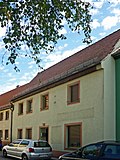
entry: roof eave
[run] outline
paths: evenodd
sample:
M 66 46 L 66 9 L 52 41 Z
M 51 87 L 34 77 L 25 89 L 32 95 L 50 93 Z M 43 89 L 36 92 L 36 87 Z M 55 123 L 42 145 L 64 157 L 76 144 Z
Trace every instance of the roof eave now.
M 50 81 L 46 84 L 40 85 L 35 87 L 30 90 L 25 91 L 27 92 L 22 93 L 19 95 L 13 98 L 11 101 L 14 103 L 18 101 L 28 97 L 31 96 L 35 95 L 36 94 L 49 89 L 57 86 L 67 82 L 69 81 L 85 75 L 93 72 L 97 70 L 96 66 L 102 63 L 99 62 L 95 62 L 97 63 L 91 64 L 88 66 L 84 67 L 84 69 L 77 70 L 73 72 L 72 72 L 66 76 L 64 74 L 63 77 L 59 77 L 58 79 L 54 79 Z

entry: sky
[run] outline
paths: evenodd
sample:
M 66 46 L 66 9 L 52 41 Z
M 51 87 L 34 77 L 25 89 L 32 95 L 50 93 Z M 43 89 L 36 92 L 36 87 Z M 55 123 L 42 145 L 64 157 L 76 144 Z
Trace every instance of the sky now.
M 93 9 L 89 10 L 92 16 L 92 20 L 91 24 L 92 32 L 91 34 L 92 42 L 93 43 L 101 39 L 119 29 L 120 29 L 120 0 L 89 0 L 89 2 L 93 5 Z M 25 84 L 31 81 L 37 74 L 37 73 L 42 71 L 35 63 L 35 62 L 30 59 L 29 59 L 21 57 L 16 61 L 16 63 L 21 72 L 17 72 L 14 70 L 12 65 L 4 65 L 6 64 L 1 62 L 4 56 L 5 51 L 3 46 L 2 37 L 4 36 L 5 32 L 5 28 L 0 28 L 0 94 L 2 94 L 16 88 L 18 85 L 20 86 Z M 42 69 L 46 69 L 64 59 L 74 54 L 84 48 L 88 46 L 82 42 L 83 36 L 71 31 L 66 27 L 61 31 L 61 32 L 65 34 L 67 36 L 67 40 L 59 41 L 55 48 L 54 52 L 51 53 L 47 55 L 45 54 L 41 55 L 41 59 L 40 65 L 44 68 Z

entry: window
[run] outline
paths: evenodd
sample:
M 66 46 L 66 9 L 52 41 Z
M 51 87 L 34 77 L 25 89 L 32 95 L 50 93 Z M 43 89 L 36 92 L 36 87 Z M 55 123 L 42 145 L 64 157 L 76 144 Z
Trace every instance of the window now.
M 116 155 L 120 155 L 120 146 L 115 144 L 110 144 L 106 145 L 104 152 L 104 156 L 107 157 L 109 156 L 113 158 L 116 158 Z
M 3 138 L 3 132 L 4 131 L 0 130 L 0 140 L 4 139 Z
M 19 103 L 18 110 L 18 115 L 24 114 L 23 113 L 23 103 Z
M 18 129 L 18 139 L 22 139 L 22 129 Z
M 100 150 L 102 146 L 101 144 L 93 145 L 95 144 L 91 145 L 90 145 L 84 148 L 82 152 L 82 157 L 84 157 L 86 159 L 96 159 L 97 156 L 99 156 Z
M 26 111 L 27 113 L 31 113 L 32 111 L 32 100 L 33 99 L 27 101 L 27 107 Z
M 3 119 L 3 112 L 1 112 L 0 115 L 0 121 L 4 120 Z
M 43 95 L 41 97 L 41 110 L 44 110 L 49 108 L 49 95 L 47 94 Z
M 79 90 L 80 86 L 79 88 L 79 82 L 75 83 L 71 85 L 68 86 L 67 100 L 68 104 L 80 102 L 79 94 Z
M 20 143 L 20 147 L 24 147 L 28 146 L 29 142 L 30 141 L 24 140 Z
M 6 111 L 5 114 L 5 120 L 8 120 L 9 118 L 9 111 Z
M 27 130 L 26 128 L 26 138 L 28 139 L 32 139 L 32 128 L 28 128 Z
M 65 139 L 65 148 L 68 148 L 75 149 L 81 146 L 82 134 L 82 124 L 80 123 L 77 123 L 73 124 L 65 124 L 65 137 L 64 135 Z
M 39 132 L 39 139 L 48 141 L 48 127 L 40 127 Z
M 8 140 L 8 130 L 5 130 L 5 140 Z

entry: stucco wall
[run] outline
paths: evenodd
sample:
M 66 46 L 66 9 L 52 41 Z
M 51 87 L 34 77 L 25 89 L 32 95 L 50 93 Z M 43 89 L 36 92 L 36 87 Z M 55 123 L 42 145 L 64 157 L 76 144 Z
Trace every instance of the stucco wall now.
M 104 139 L 116 139 L 116 108 L 115 104 L 116 99 L 115 90 L 115 62 L 114 58 L 110 55 L 109 55 L 103 60 L 102 65 L 103 68 L 104 66 L 104 95 L 103 93 L 104 97 Z
M 68 83 L 58 86 L 46 91 L 47 92 L 49 93 L 49 110 L 41 111 L 40 110 L 40 103 L 41 105 L 40 99 L 40 95 L 44 93 L 43 92 L 15 103 L 15 108 L 13 118 L 14 119 L 13 124 L 13 139 L 17 139 L 17 130 L 21 128 L 23 129 L 23 138 L 25 138 L 25 132 L 26 128 L 28 128 L 32 127 L 32 131 L 33 139 L 38 139 L 39 137 L 39 126 L 43 126 L 43 122 L 45 126 L 49 126 L 49 141 L 52 145 L 53 149 L 60 150 L 64 150 L 64 124 L 71 123 L 81 122 L 82 124 L 82 145 L 95 141 L 102 140 L 104 137 L 104 118 L 103 85 L 103 70 L 100 70 L 95 72 L 77 79 Z M 72 83 L 77 81 L 80 81 L 80 103 L 73 104 L 71 105 L 67 105 L 67 86 Z M 29 114 L 26 114 L 26 100 L 30 99 L 31 97 L 33 100 L 33 112 Z M 23 115 L 19 116 L 18 115 L 18 104 L 21 102 L 25 103 L 24 104 L 24 111 Z

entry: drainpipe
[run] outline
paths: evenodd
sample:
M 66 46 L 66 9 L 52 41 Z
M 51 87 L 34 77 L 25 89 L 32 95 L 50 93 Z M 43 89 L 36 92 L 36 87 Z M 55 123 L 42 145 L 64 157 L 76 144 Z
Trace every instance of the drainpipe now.
M 12 142 L 12 134 L 13 122 L 13 117 L 14 105 L 12 102 L 10 105 L 11 114 L 11 118 L 10 131 L 10 142 Z

